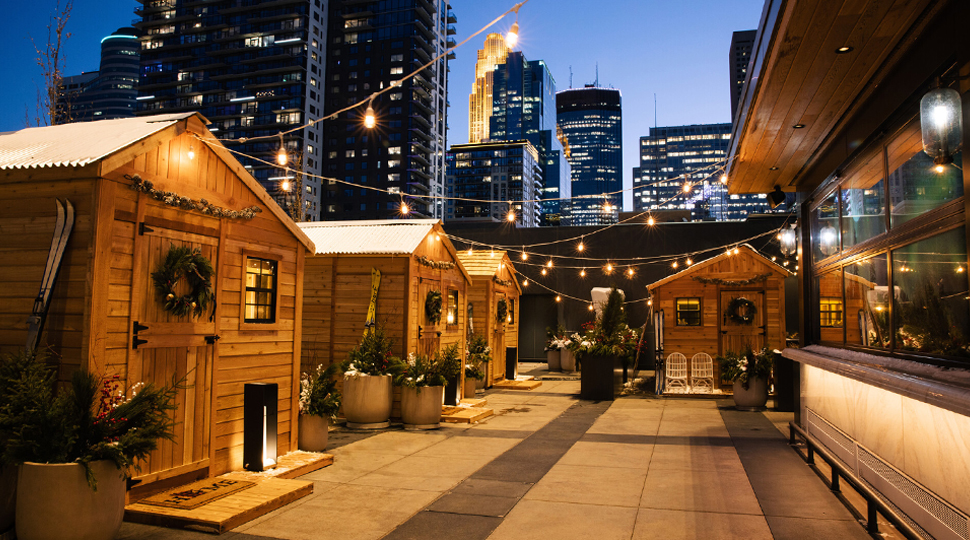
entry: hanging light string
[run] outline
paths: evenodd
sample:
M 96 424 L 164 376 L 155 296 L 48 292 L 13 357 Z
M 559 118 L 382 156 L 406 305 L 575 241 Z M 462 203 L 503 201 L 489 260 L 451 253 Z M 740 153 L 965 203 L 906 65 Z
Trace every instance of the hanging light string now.
M 381 89 L 362 99 L 327 116 L 314 120 L 280 133 L 279 135 L 286 135 L 315 125 L 320 122 L 337 118 L 341 114 L 356 109 L 366 102 L 369 107 L 375 98 L 385 93 L 400 87 L 406 81 L 414 77 L 424 70 L 432 66 L 437 62 L 502 20 L 508 14 L 515 13 L 517 19 L 519 9 L 530 1 L 523 0 L 493 20 L 485 26 L 456 45 L 447 49 L 428 62 L 402 78 L 391 82 L 387 88 Z M 245 142 L 274 138 L 276 135 L 219 139 L 215 139 L 222 141 Z
M 565 299 L 573 300 L 588 305 L 593 301 L 566 294 L 566 293 L 558 291 L 540 282 L 526 278 L 527 285 L 536 285 Z M 644 297 L 637 299 L 624 301 L 624 305 L 647 301 L 649 297 Z

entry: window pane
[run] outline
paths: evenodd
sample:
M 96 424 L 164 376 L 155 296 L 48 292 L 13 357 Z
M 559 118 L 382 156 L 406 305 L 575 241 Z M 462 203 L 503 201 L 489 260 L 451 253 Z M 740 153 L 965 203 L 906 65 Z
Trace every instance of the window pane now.
M 970 318 L 968 314 L 968 294 L 966 242 L 964 229 L 960 228 L 904 247 L 893 252 L 893 273 L 897 294 L 897 310 L 894 318 L 896 325 L 897 349 L 955 356 L 969 357 L 968 346 L 970 339 Z
M 247 305 L 245 309 L 245 318 L 248 319 L 255 319 L 256 317 L 256 307 L 253 305 Z
M 889 177 L 892 225 L 894 227 L 963 195 L 962 172 L 952 164 L 943 166 L 941 172 L 937 171 L 932 159 L 922 151 L 922 136 L 918 118 L 908 126 L 888 145 Z M 962 163 L 962 156 L 960 152 L 953 155 L 955 163 Z
M 879 152 L 857 171 L 852 174 L 843 185 L 842 198 L 842 218 L 843 246 L 847 248 L 886 232 L 885 205 L 885 183 L 883 179 L 883 154 Z
M 842 289 L 842 279 L 840 270 L 820 276 L 816 279 L 816 291 L 819 308 L 819 337 L 821 341 L 842 343 L 843 339 L 843 314 Z
M 813 260 L 817 262 L 837 253 L 840 245 L 837 197 L 838 191 L 831 194 L 812 214 L 812 225 L 811 229 L 812 235 Z
M 448 291 L 448 299 L 446 319 L 446 324 L 457 324 L 458 320 L 457 310 L 458 300 L 458 291 Z
M 260 283 L 259 287 L 265 289 L 273 289 L 273 275 L 264 275 L 260 277 Z
M 256 285 L 256 281 L 257 275 L 253 273 L 251 273 L 247 271 L 246 278 L 246 287 L 255 287 Z
M 676 301 L 676 326 L 700 326 L 702 320 L 700 298 L 678 298 Z
M 883 254 L 845 266 L 845 310 L 844 318 L 846 322 L 847 343 L 887 349 L 890 341 L 889 322 L 888 265 L 886 254 Z

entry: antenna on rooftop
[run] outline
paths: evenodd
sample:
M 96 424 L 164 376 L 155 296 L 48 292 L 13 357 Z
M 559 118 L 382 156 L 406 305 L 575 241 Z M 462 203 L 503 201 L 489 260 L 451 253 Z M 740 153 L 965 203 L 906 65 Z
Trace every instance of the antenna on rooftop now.
M 572 67 L 570 64 L 569 69 L 569 88 L 571 89 L 573 86 L 573 74 Z
M 598 88 L 599 86 L 598 64 L 598 62 L 597 61 L 596 66 L 596 75 L 594 83 L 594 86 Z

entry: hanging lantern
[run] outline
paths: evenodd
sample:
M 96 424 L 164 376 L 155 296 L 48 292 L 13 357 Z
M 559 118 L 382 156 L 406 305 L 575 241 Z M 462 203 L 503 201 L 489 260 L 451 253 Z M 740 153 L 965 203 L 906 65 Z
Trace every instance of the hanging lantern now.
M 832 255 L 838 251 L 838 233 L 834 227 L 826 226 L 819 231 L 819 250 L 826 256 Z
M 796 233 L 795 224 L 791 224 L 791 228 L 783 230 L 779 235 L 780 250 L 782 255 L 786 257 L 790 256 L 796 252 L 797 246 L 797 235 Z
M 945 165 L 953 162 L 953 154 L 959 151 L 961 144 L 962 121 L 961 100 L 959 92 L 951 88 L 935 88 L 922 97 L 920 105 L 920 115 L 923 149 L 926 154 L 933 159 L 935 164 L 939 166 Z

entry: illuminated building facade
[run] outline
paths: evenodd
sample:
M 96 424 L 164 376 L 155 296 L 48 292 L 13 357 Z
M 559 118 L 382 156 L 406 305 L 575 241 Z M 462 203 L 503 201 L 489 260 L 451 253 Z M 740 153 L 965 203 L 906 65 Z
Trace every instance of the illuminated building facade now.
M 542 178 L 540 157 L 536 149 L 528 140 L 507 142 L 487 142 L 452 146 L 447 155 L 448 196 L 467 200 L 448 199 L 447 204 L 447 221 L 480 222 L 508 222 L 510 208 L 514 213 L 514 223 L 521 227 L 535 227 L 539 225 L 541 207 L 538 202 Z
M 731 119 L 735 118 L 745 80 L 747 76 L 748 65 L 750 61 L 756 35 L 756 30 L 733 32 L 729 55 L 731 104 L 732 108 Z
M 615 223 L 622 203 L 622 118 L 621 95 L 619 90 L 588 86 L 583 88 L 565 90 L 557 93 L 556 98 L 558 123 L 570 148 L 571 190 L 570 216 L 572 225 L 597 225 Z M 614 193 L 608 196 L 597 196 L 604 193 Z
M 57 117 L 53 119 L 55 124 L 131 117 L 135 115 L 136 100 L 139 74 L 140 46 L 135 28 L 121 28 L 101 40 L 101 54 L 99 70 L 63 78 L 58 95 Z
M 500 64 L 504 64 L 509 52 L 505 41 L 505 37 L 496 33 L 490 33 L 486 38 L 482 49 L 477 52 L 476 77 L 469 99 L 469 143 L 478 143 L 489 139 L 489 121 L 492 115 L 493 97 L 493 79 L 494 71 Z

